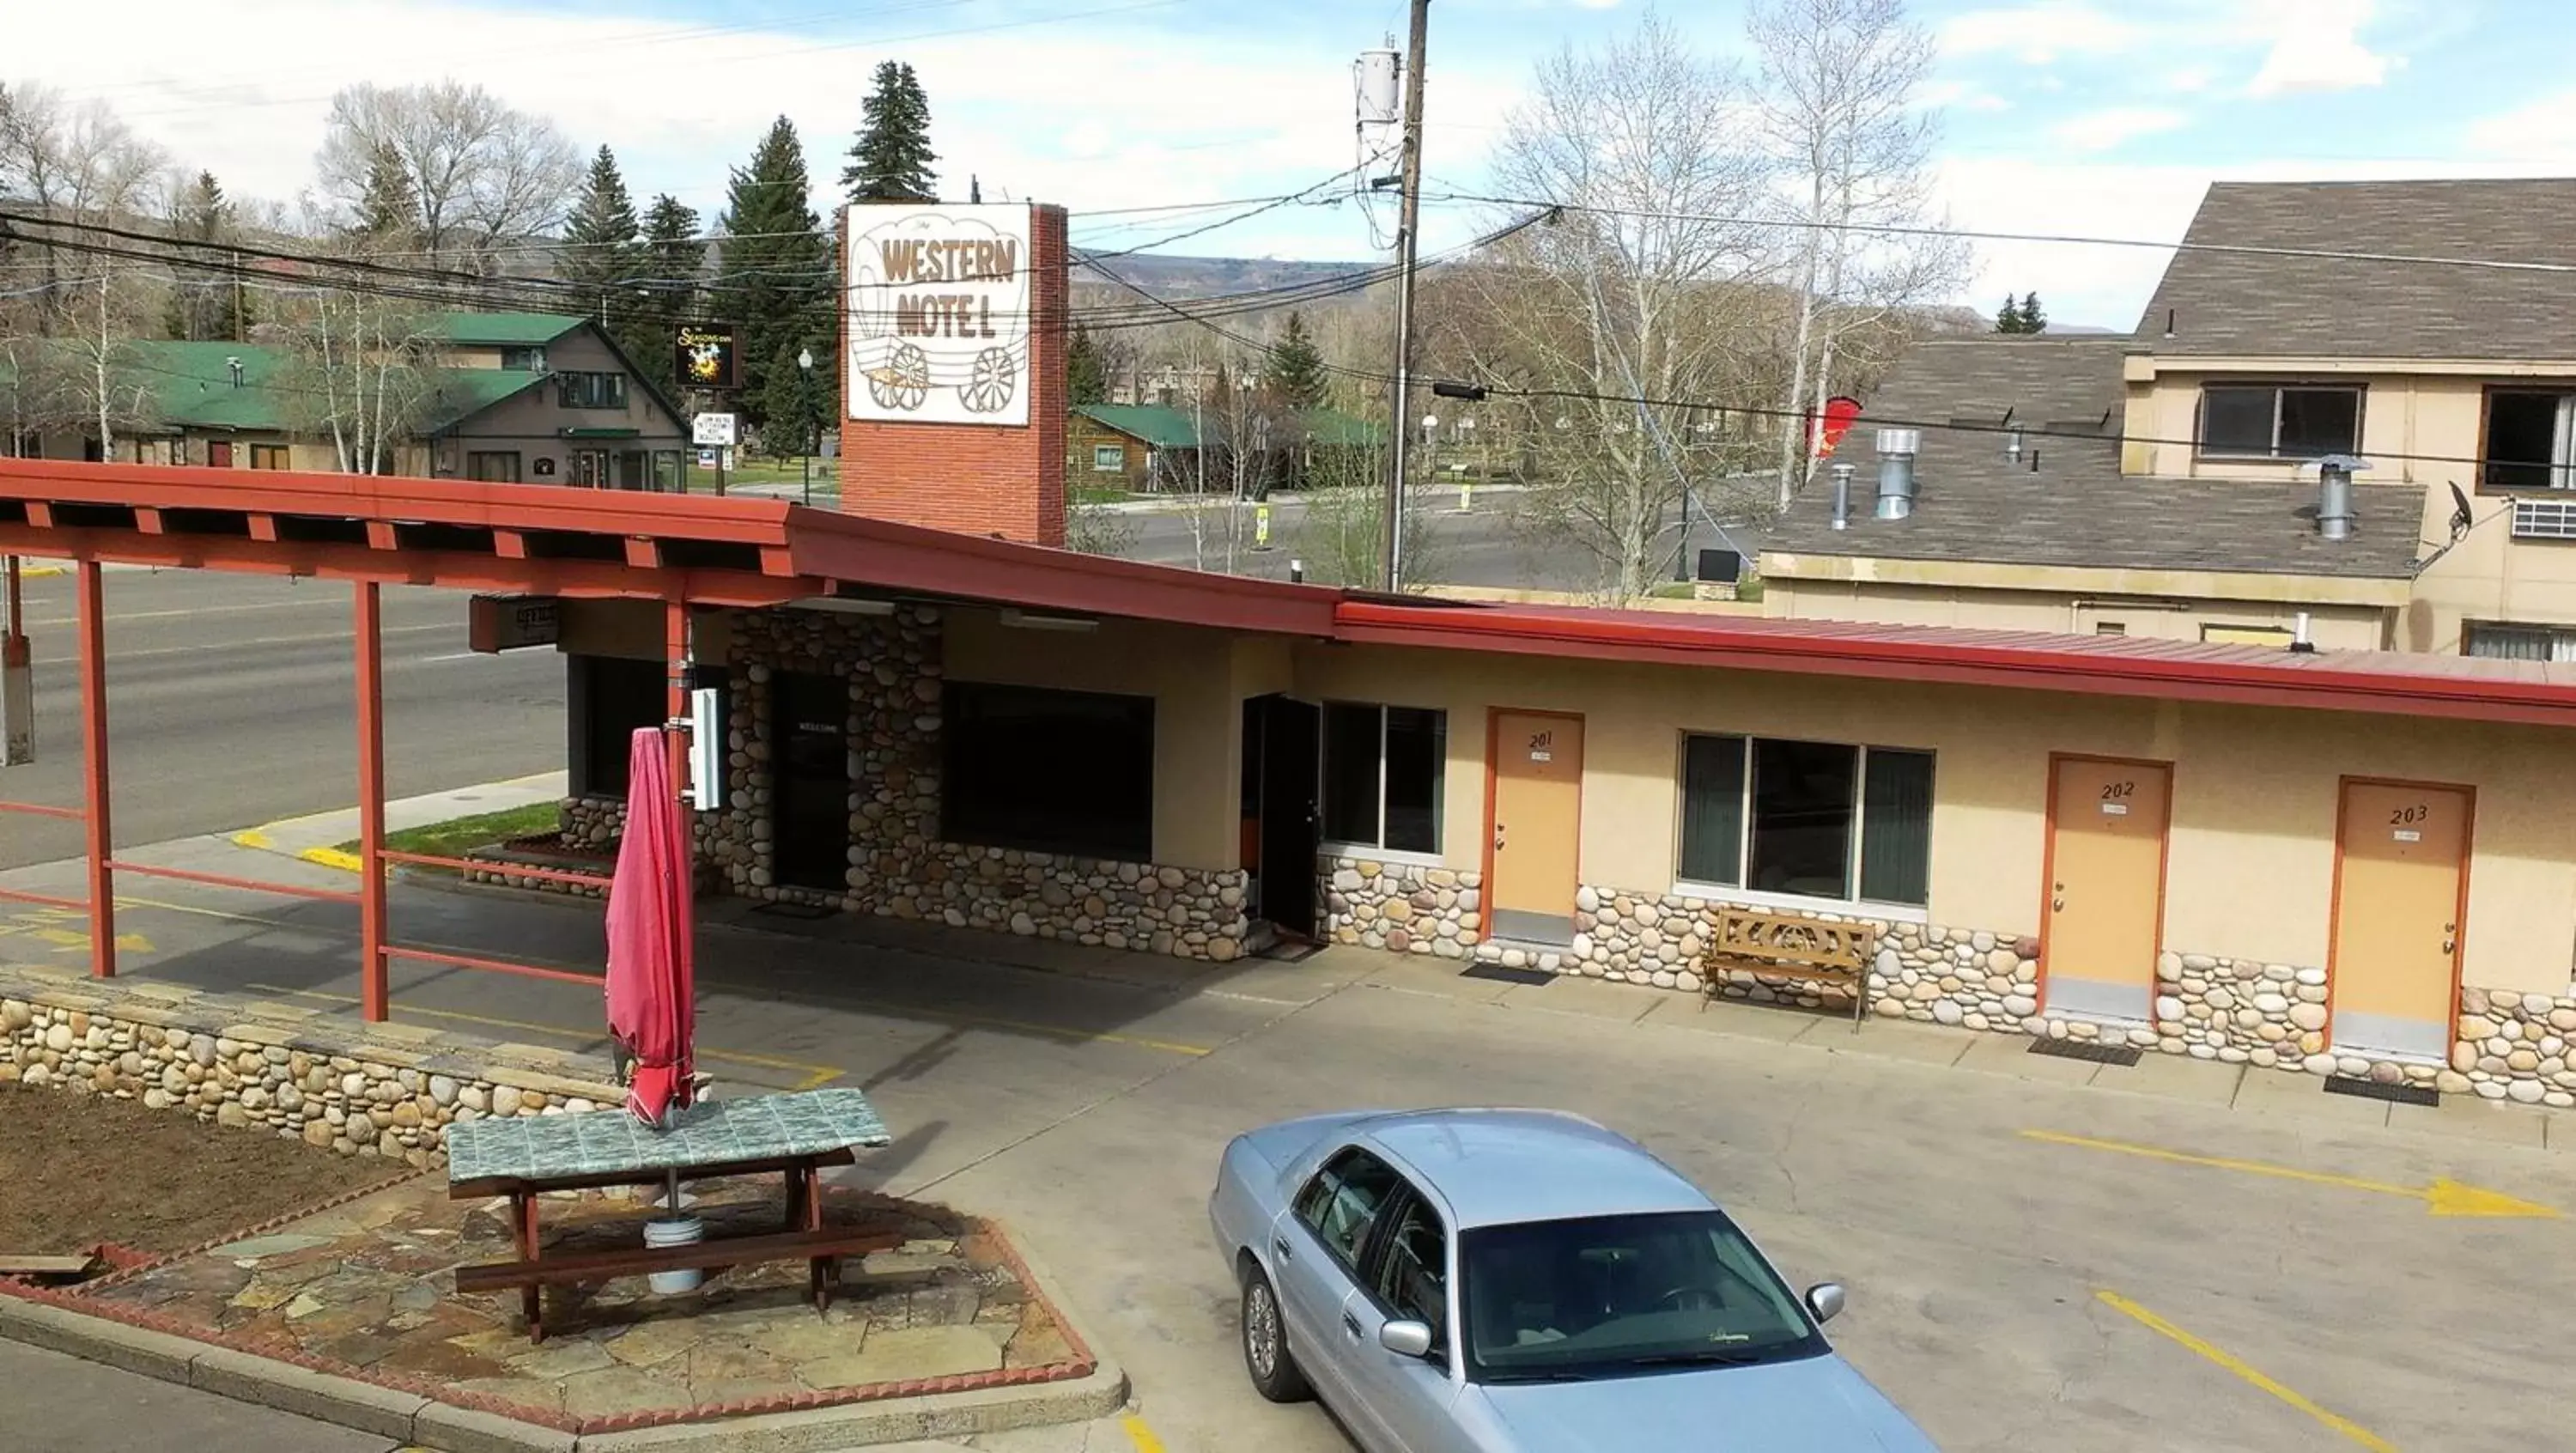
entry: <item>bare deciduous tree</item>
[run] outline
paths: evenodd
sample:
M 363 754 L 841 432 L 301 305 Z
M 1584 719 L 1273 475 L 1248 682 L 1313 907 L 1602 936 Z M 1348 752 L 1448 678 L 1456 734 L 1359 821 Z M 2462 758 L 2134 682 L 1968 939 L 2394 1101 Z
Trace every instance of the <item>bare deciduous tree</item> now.
M 1534 95 L 1511 115 L 1493 165 L 1506 193 L 1567 208 L 1557 221 L 1516 234 L 1456 272 L 1475 326 L 1448 341 L 1479 374 L 1531 394 L 1518 425 L 1534 467 L 1516 517 L 1533 530 L 1579 543 L 1596 558 L 1599 592 L 1620 601 L 1642 594 L 1668 554 L 1675 513 L 1687 489 L 1721 484 L 1695 479 L 1673 412 L 1632 401 L 1724 399 L 1739 373 L 1758 297 L 1745 284 L 1766 266 L 1772 235 L 1745 219 L 1769 210 L 1770 161 L 1741 134 L 1749 99 L 1732 69 L 1694 54 L 1671 24 L 1650 12 L 1630 34 L 1588 54 L 1568 49 L 1539 66 Z
M 1758 115 L 1764 140 L 1797 188 L 1800 263 L 1791 364 L 1780 447 L 1777 506 L 1785 510 L 1801 476 L 1809 443 L 1803 417 L 1820 417 L 1834 389 L 1836 352 L 1846 336 L 1878 326 L 1896 309 L 1922 305 L 1966 280 L 1968 253 L 1959 238 L 1853 230 L 1928 225 L 1937 119 L 1917 106 L 1917 93 L 1936 56 L 1929 36 L 1907 20 L 1903 0 L 1761 0 L 1748 14 L 1748 33 L 1762 61 Z
M 418 246 L 439 262 L 487 267 L 497 243 L 550 231 L 560 223 L 582 179 L 581 157 L 551 121 L 510 108 L 481 87 L 445 80 L 423 85 L 388 88 L 360 82 L 334 96 L 317 162 L 323 193 L 349 217 L 365 203 L 379 156 L 398 157 L 419 209 Z
M 365 273 L 324 265 L 310 269 L 312 286 L 295 291 L 278 313 L 295 358 L 272 384 L 291 404 L 297 432 L 328 435 L 341 472 L 372 475 L 400 472 L 400 447 L 414 439 L 418 426 L 450 381 L 440 363 L 442 341 L 433 308 L 373 286 Z M 411 225 L 379 216 L 372 227 L 333 228 L 315 218 L 313 249 L 354 263 L 404 256 L 421 242 Z M 400 191 L 383 172 L 390 159 L 376 167 L 373 190 L 378 201 Z

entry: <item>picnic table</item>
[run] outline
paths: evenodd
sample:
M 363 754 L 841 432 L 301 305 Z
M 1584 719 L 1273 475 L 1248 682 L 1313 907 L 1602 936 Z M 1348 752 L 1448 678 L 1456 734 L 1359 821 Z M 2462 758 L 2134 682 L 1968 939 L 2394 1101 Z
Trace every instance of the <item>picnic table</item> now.
M 801 1259 L 809 1261 L 809 1294 L 819 1312 L 827 1307 L 837 1258 L 890 1248 L 901 1243 L 901 1232 L 824 1226 L 820 1169 L 853 1163 L 852 1148 L 887 1146 L 893 1139 L 861 1090 L 839 1088 L 735 1100 L 706 1101 L 674 1112 L 667 1129 L 644 1126 L 623 1110 L 463 1121 L 448 1127 L 450 1199 L 510 1198 L 516 1259 L 457 1268 L 459 1294 L 518 1286 L 531 1342 L 543 1341 L 541 1289 L 544 1285 L 578 1285 L 661 1271 Z M 786 1214 L 780 1232 L 710 1238 L 691 1245 L 543 1254 L 537 1208 L 544 1193 L 771 1173 L 785 1176 Z

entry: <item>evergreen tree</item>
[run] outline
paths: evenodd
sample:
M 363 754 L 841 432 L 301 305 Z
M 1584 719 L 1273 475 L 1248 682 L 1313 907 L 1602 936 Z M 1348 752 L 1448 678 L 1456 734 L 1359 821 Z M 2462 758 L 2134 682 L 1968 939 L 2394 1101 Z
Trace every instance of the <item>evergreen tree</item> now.
M 2009 293 L 1995 316 L 1993 331 L 1998 334 L 2011 335 L 2023 332 L 2020 321 L 2019 304 Z
M 832 274 L 832 250 L 811 207 L 809 176 L 794 124 L 782 114 L 758 144 L 746 166 L 732 171 L 716 284 L 708 292 L 712 317 L 736 324 L 742 371 L 740 409 L 755 427 L 767 418 L 770 379 L 782 357 L 791 371 L 800 346 L 828 357 L 839 291 Z M 837 407 L 837 368 L 821 381 L 826 411 Z
M 2046 319 L 2035 291 L 2025 292 L 2020 309 L 2021 332 L 2028 334 L 2038 334 L 2044 331 Z
M 246 341 L 252 317 L 250 292 L 231 268 L 189 266 L 185 261 L 173 263 L 173 284 L 163 326 L 171 338 L 188 341 Z M 222 243 L 233 235 L 231 206 L 214 174 L 202 171 L 180 199 L 171 227 L 173 237 L 195 243 Z M 182 256 L 223 257 L 210 248 L 196 248 Z
M 873 90 L 862 102 L 862 122 L 841 179 L 849 201 L 936 201 L 936 179 L 931 164 L 937 159 L 929 144 L 929 104 L 911 65 L 888 60 L 877 66 Z
M 779 459 L 815 452 L 822 428 L 829 422 L 826 394 L 834 365 L 827 349 L 809 344 L 784 344 L 769 364 L 759 404 L 764 423 L 761 441 L 763 452 Z M 798 351 L 809 350 L 814 359 L 811 369 L 799 365 Z
M 420 199 L 412 184 L 408 167 L 390 144 L 379 145 L 371 156 L 365 185 L 353 224 L 347 231 L 353 239 L 384 247 L 393 247 L 417 235 L 421 217 Z
M 603 144 L 595 156 L 565 228 L 560 276 L 580 286 L 571 296 L 579 299 L 583 312 L 639 364 L 653 352 L 652 328 L 638 280 L 646 274 L 647 261 L 635 209 L 611 149 Z
M 1325 361 L 1305 328 L 1301 313 L 1291 310 L 1281 335 L 1269 348 L 1265 383 L 1283 406 L 1300 415 L 1319 406 L 1325 397 L 1327 382 Z
M 650 278 L 640 305 L 651 335 L 647 350 L 635 359 L 649 378 L 669 392 L 679 387 L 673 355 L 678 327 L 696 320 L 701 298 L 699 280 L 705 265 L 706 243 L 697 237 L 699 214 L 667 194 L 657 195 L 643 222 L 642 272 Z
M 1109 388 L 1109 370 L 1099 344 L 1084 324 L 1076 322 L 1068 345 L 1066 369 L 1069 401 L 1074 405 L 1107 403 Z

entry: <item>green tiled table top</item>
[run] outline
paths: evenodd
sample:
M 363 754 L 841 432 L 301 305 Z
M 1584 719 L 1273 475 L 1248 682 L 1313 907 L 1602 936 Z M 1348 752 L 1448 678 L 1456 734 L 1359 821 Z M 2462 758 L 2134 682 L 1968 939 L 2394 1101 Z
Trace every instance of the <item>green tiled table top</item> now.
M 671 1127 L 659 1130 L 643 1125 L 621 1107 L 590 1112 L 461 1121 L 448 1127 L 446 1138 L 451 1183 L 498 1177 L 531 1180 L 630 1171 L 652 1171 L 823 1153 L 849 1147 L 890 1145 L 892 1137 L 861 1090 L 833 1088 L 744 1099 L 706 1101 L 675 1113 Z

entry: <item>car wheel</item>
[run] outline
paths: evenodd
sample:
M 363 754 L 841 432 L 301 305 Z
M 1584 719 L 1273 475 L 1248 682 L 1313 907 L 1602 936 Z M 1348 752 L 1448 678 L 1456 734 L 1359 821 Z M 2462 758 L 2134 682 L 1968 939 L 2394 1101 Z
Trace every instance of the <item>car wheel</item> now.
M 1243 1275 L 1241 1294 L 1241 1337 L 1248 1376 L 1256 1390 L 1267 1400 L 1284 1403 L 1306 1400 L 1312 1393 L 1288 1348 L 1283 1319 L 1276 1293 L 1266 1275 L 1256 1266 L 1247 1262 Z

